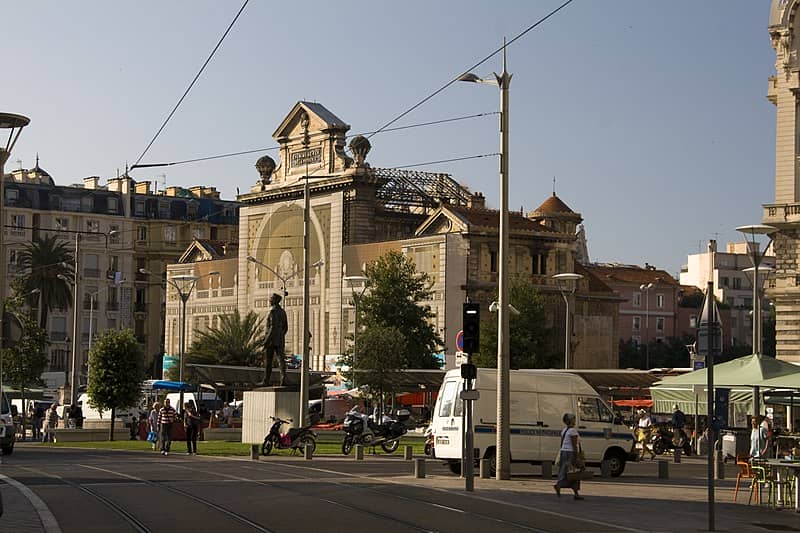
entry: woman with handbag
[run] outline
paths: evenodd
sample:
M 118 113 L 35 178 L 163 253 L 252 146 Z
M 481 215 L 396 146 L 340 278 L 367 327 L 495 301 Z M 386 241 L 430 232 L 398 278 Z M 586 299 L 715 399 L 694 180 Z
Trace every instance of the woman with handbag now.
M 575 500 L 583 500 L 584 498 L 579 495 L 580 483 L 580 479 L 570 479 L 570 471 L 579 471 L 583 468 L 579 454 L 580 448 L 578 431 L 574 428 L 576 421 L 576 416 L 570 412 L 563 415 L 562 420 L 565 425 L 561 432 L 561 445 L 559 455 L 559 465 L 558 478 L 554 488 L 559 498 L 561 494 L 561 488 L 569 488 L 573 490 Z
M 160 406 L 159 402 L 155 402 L 153 405 L 151 410 L 148 415 L 148 441 L 152 443 L 152 450 L 158 450 L 158 422 Z

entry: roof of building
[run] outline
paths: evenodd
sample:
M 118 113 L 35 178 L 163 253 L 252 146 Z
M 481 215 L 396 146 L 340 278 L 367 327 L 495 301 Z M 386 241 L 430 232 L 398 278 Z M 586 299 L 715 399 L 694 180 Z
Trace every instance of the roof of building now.
M 442 209 L 448 209 L 455 213 L 471 226 L 493 228 L 499 228 L 499 223 L 500 211 L 491 209 L 475 208 L 457 205 L 445 205 Z M 510 211 L 509 214 L 509 225 L 511 230 L 553 233 L 554 230 L 534 220 L 528 218 L 517 212 Z
M 624 283 L 637 284 L 644 283 L 665 284 L 679 286 L 678 282 L 667 272 L 650 266 L 642 267 L 631 265 L 597 264 L 583 266 L 606 283 Z
M 576 261 L 575 264 L 574 269 L 577 274 L 581 274 L 584 278 L 583 285 L 589 292 L 613 292 L 613 290 L 600 278 L 591 270 Z
M 574 214 L 574 211 L 572 210 L 553 192 L 552 196 L 548 197 L 534 212 L 536 213 L 549 214 L 554 214 L 563 213 Z

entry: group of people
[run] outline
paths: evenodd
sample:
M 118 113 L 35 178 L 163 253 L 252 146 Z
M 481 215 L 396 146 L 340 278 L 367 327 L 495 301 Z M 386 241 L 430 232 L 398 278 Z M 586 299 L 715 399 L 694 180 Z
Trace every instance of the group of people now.
M 635 435 L 637 442 L 641 444 L 642 450 L 640 454 L 640 460 L 644 459 L 646 454 L 650 455 L 651 460 L 655 459 L 656 453 L 648 446 L 651 440 L 654 423 L 649 413 L 644 409 L 637 410 L 637 419 L 635 429 Z M 673 411 L 671 419 L 671 425 L 673 429 L 673 445 L 680 446 L 688 438 L 685 431 L 686 421 L 686 416 L 680 409 L 678 404 L 673 404 Z
M 73 429 L 82 427 L 83 419 L 82 410 L 80 404 L 73 404 L 66 408 L 62 417 L 58 413 L 58 403 L 53 403 L 48 407 L 42 404 L 35 406 L 31 405 L 32 435 L 33 439 L 43 442 L 53 442 L 54 438 L 54 432 L 57 427 L 60 420 L 66 419 L 66 427 Z
M 768 458 L 770 449 L 770 434 L 771 434 L 768 417 L 763 416 L 752 416 L 751 421 L 750 450 L 749 451 L 751 458 Z
M 183 424 L 186 436 L 187 450 L 187 455 L 197 455 L 197 442 L 202 420 L 193 401 L 184 402 L 184 408 L 181 415 L 170 404 L 170 400 L 165 398 L 163 406 L 158 402 L 154 403 L 147 419 L 149 431 L 155 433 L 157 437 L 153 444 L 153 450 L 159 449 L 161 454 L 167 456 L 171 450 L 172 434 L 174 426 L 180 419 Z

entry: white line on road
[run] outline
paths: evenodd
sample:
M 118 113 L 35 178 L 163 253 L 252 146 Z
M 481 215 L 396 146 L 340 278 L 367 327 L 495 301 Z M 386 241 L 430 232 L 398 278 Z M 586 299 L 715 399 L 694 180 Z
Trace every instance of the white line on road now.
M 42 499 L 26 486 L 18 481 L 0 473 L 0 479 L 1 479 L 21 492 L 30 502 L 37 513 L 44 528 L 47 533 L 61 533 L 61 530 L 56 519 Z

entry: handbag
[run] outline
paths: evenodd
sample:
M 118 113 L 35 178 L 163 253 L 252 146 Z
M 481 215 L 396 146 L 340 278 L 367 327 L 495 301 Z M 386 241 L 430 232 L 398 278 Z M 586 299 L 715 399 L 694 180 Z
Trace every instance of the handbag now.
M 149 431 L 147 435 L 147 441 L 152 443 L 156 442 L 157 438 L 157 435 L 155 431 Z

